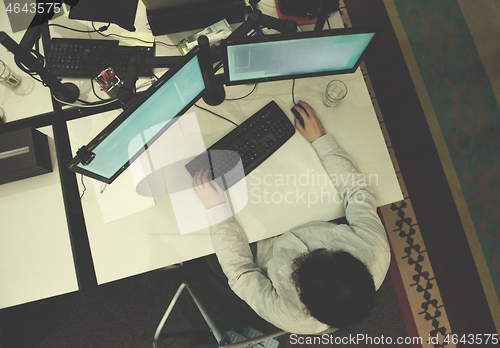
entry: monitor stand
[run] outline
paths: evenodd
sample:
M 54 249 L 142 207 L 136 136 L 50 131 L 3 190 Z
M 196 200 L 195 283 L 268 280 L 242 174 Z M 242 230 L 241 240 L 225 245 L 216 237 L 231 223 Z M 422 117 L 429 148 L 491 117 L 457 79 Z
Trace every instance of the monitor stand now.
M 202 71 L 205 73 L 206 77 L 207 87 L 206 91 L 202 97 L 205 103 L 212 106 L 220 105 L 224 100 L 226 95 L 224 87 L 222 83 L 216 83 L 213 65 L 213 59 L 211 55 L 209 40 L 204 34 L 198 38 L 198 45 L 200 50 L 199 54 L 199 58 Z

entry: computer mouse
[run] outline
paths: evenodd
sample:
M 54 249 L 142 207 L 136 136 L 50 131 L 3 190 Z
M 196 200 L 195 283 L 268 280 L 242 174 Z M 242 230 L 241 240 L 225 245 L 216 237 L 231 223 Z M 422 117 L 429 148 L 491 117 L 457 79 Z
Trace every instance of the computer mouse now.
M 299 121 L 303 128 L 304 126 L 304 122 L 303 118 L 299 112 L 299 111 L 296 110 L 295 107 L 292 107 L 291 110 L 295 118 L 299 120 Z M 299 104 L 294 105 L 299 107 L 307 113 L 301 104 L 297 103 Z

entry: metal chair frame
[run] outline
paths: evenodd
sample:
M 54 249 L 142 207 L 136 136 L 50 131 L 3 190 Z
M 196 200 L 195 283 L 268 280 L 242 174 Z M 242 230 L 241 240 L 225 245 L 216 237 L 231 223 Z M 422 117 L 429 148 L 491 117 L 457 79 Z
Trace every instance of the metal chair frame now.
M 190 294 L 218 343 L 218 347 L 237 348 L 242 348 L 246 347 L 286 334 L 287 332 L 281 330 L 277 332 L 235 343 L 227 344 L 223 339 L 219 330 L 208 313 L 193 292 L 189 285 L 184 281 L 179 287 L 176 292 L 156 330 L 153 339 L 153 347 L 158 348 L 158 339 L 163 328 L 174 306 L 182 292 L 186 287 Z

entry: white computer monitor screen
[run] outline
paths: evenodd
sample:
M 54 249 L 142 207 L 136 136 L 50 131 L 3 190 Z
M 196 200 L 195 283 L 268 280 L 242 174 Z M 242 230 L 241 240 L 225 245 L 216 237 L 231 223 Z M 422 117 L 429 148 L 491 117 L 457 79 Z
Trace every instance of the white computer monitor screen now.
M 364 53 L 376 34 L 376 30 L 364 30 L 342 29 L 335 29 L 321 32 L 305 32 L 289 35 L 275 35 L 229 41 L 226 44 L 226 63 L 225 68 L 227 85 L 316 76 L 338 74 L 354 72 L 361 62 Z
M 197 54 L 193 54 L 191 58 L 183 62 L 180 67 L 174 67 L 175 72 L 169 71 L 161 78 L 158 85 L 154 85 L 145 98 L 138 103 L 133 105 L 130 110 L 125 111 L 93 140 L 88 144 L 87 149 L 95 154 L 94 158 L 88 165 L 84 165 L 76 156 L 67 168 L 105 182 L 110 183 L 157 138 L 176 121 L 177 117 L 181 115 L 200 98 L 206 87 Z

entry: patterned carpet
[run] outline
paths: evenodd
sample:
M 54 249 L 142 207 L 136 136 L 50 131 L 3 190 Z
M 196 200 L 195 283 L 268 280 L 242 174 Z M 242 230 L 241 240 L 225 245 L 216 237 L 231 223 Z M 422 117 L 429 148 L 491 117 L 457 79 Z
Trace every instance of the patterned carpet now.
M 469 324 L 454 325 L 458 322 L 480 320 L 471 316 L 465 319 L 456 316 L 462 309 L 449 293 L 451 280 L 444 277 L 435 277 L 432 264 L 437 264 L 441 274 L 443 262 L 438 262 L 439 252 L 430 257 L 428 249 L 446 248 L 446 244 L 436 245 L 431 238 L 424 239 L 418 219 L 425 216 L 416 214 L 411 200 L 420 193 L 407 191 L 403 176 L 413 182 L 421 179 L 413 177 L 411 172 L 402 172 L 396 156 L 407 161 L 406 153 L 393 143 L 388 128 L 376 94 L 380 90 L 372 87 L 370 70 L 363 66 L 367 82 L 405 199 L 380 209 L 394 254 L 390 272 L 398 297 L 409 336 L 418 336 L 424 338 L 422 345 L 416 344 L 412 347 L 456 347 L 479 344 L 470 334 L 498 334 L 500 325 L 500 164 L 500 111 L 496 96 L 483 62 L 488 63 L 485 56 L 478 51 L 468 27 L 473 24 L 466 22 L 458 0 L 419 1 L 415 0 L 386 0 L 382 1 L 402 51 L 446 179 L 463 231 L 452 231 L 449 235 L 464 233 L 473 261 L 467 267 L 467 272 L 477 272 L 479 281 L 475 282 L 486 299 L 494 325 L 489 325 L 492 329 L 479 332 Z M 368 9 L 357 10 L 362 2 L 345 0 L 342 4 L 344 24 L 349 27 L 356 17 L 361 24 L 370 16 L 377 25 L 377 14 L 364 14 Z M 462 257 L 458 249 L 441 253 L 456 258 Z M 439 334 L 439 339 L 428 343 L 425 338 L 435 337 Z M 499 19 L 495 6 L 491 1 L 491 6 Z M 460 272 L 456 272 L 455 278 L 460 278 Z M 491 341 L 480 345 L 493 345 Z M 448 310 L 453 314 L 449 321 Z M 454 262 L 448 257 L 447 263 Z M 484 313 L 489 319 L 490 313 Z
M 500 192 L 499 188 L 500 178 L 499 156 L 500 152 L 500 110 L 496 98 L 457 1 L 419 3 L 416 1 L 397 1 L 395 4 L 427 91 L 439 128 L 434 129 L 437 138 L 440 130 L 447 147 L 440 149 L 444 156 L 448 153 L 453 165 L 444 169 L 455 175 L 461 189 L 456 188 L 455 199 L 465 201 L 466 205 L 461 213 L 463 221 L 470 217 L 473 224 L 467 230 L 471 245 L 479 240 L 481 250 L 477 250 L 477 259 L 483 254 L 490 274 L 490 280 L 484 283 L 492 282 L 498 299 L 500 295 L 500 260 L 498 256 L 500 249 Z
M 412 77 L 416 84 L 423 84 L 425 88 L 420 89 L 420 98 L 427 103 L 427 118 L 450 185 L 454 187 L 452 191 L 487 297 L 498 331 L 500 310 L 499 300 L 500 292 L 500 261 L 499 257 L 500 245 L 500 193 L 499 189 L 500 177 L 499 163 L 500 143 L 500 111 L 496 97 L 461 9 L 456 0 L 426 2 L 410 1 L 386 1 L 386 8 L 395 5 L 400 22 L 393 12 L 393 25 L 402 25 L 411 49 L 406 52 L 408 64 L 417 65 Z M 399 41 L 406 40 L 400 31 Z M 413 52 L 414 61 L 410 60 Z

